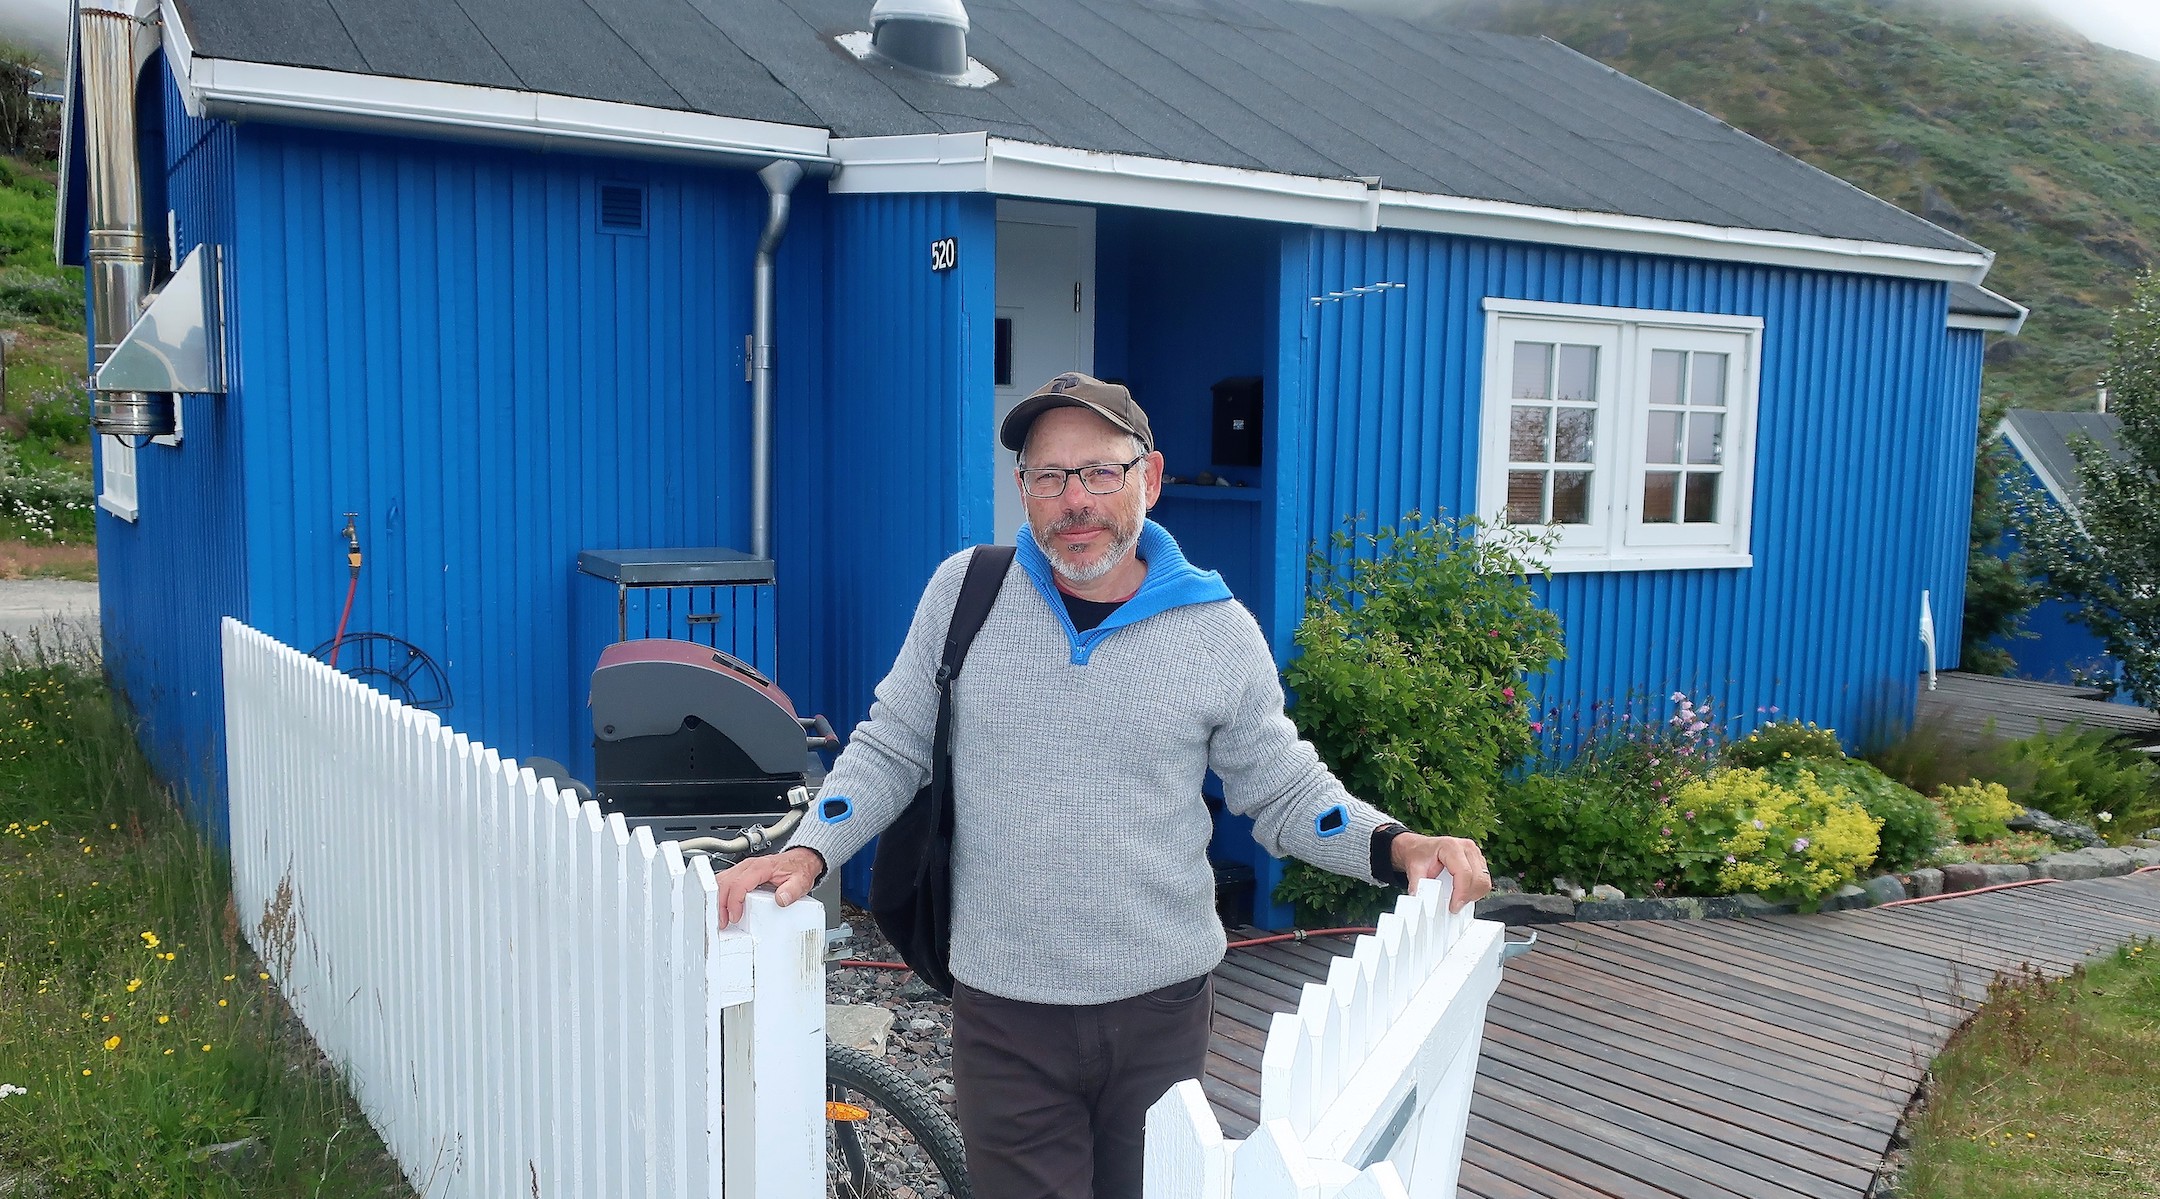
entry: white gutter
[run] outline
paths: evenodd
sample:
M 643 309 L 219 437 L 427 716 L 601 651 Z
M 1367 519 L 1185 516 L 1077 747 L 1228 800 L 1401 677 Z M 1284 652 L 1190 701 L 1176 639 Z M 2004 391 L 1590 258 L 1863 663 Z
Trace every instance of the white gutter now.
M 165 0 L 161 8 L 168 60 L 189 115 L 239 121 L 253 119 L 409 136 L 448 136 L 470 141 L 709 162 L 718 157 L 761 166 L 777 158 L 829 164 L 829 132 L 823 129 L 499 88 L 196 56 L 173 2 Z
M 2020 333 L 2030 314 L 2030 309 L 1982 287 L 1980 291 L 1988 297 L 2016 309 L 2015 316 L 2007 316 L 1950 311 L 1946 320 L 1946 328 L 1996 332 L 2014 336 Z

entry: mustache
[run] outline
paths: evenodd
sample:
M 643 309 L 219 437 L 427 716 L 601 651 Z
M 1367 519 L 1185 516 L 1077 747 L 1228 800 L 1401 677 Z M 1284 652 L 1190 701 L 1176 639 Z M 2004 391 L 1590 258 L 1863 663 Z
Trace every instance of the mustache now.
M 1084 509 L 1060 517 L 1049 526 L 1048 532 L 1054 535 L 1064 533 L 1083 528 L 1105 527 L 1109 522 L 1097 517 L 1091 509 Z

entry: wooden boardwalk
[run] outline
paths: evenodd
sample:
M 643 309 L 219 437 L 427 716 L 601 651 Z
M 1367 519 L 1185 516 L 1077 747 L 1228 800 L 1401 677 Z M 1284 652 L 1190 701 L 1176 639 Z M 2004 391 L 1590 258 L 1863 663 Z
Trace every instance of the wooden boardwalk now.
M 1745 921 L 1582 923 L 1541 926 L 1537 950 L 1511 961 L 1489 1011 L 1459 1192 L 1480 1199 L 1859 1199 L 1866 1195 L 1909 1098 L 1947 1038 L 1983 1001 L 1991 979 L 2030 967 L 2053 977 L 2137 937 L 2160 937 L 2160 871 L 2124 877 L 2023 887 L 1900 907 Z M 1293 1010 L 1303 984 L 1321 980 L 1334 951 L 1348 952 L 1348 939 L 1326 938 L 1233 951 L 1218 971 L 1214 1037 L 1205 1087 L 1226 1136 L 1248 1136 L 1257 1118 L 1260 1052 L 1272 1012 Z
M 1917 718 L 1920 723 L 1936 725 L 1967 741 L 1990 737 L 2021 739 L 2041 729 L 2053 732 L 2075 724 L 2090 729 L 2113 729 L 2142 749 L 2160 748 L 2160 712 L 2137 706 L 2107 702 L 2090 689 L 1952 671 L 1939 674 L 1937 690 L 1930 692 L 1923 675 L 1919 684 Z

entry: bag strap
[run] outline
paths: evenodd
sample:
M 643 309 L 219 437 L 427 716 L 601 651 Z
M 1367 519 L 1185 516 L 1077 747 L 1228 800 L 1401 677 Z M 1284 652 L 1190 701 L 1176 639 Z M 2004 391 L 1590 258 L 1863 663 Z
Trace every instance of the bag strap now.
M 979 546 L 974 549 L 949 625 L 941 663 L 935 678 L 939 698 L 933 737 L 930 792 L 936 830 L 949 841 L 953 829 L 955 805 L 951 795 L 950 758 L 952 683 L 1003 585 L 1016 549 L 1010 546 Z
M 942 693 L 949 693 L 950 683 L 960 672 L 966 656 L 1003 585 L 1016 552 L 1015 546 L 975 546 L 948 628 L 940 670 L 936 680 Z

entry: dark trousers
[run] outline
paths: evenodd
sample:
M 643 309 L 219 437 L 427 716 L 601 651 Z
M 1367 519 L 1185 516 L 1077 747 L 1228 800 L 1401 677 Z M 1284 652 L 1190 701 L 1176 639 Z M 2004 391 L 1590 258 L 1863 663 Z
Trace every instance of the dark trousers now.
M 957 1110 L 975 1199 L 1141 1199 L 1145 1111 L 1178 1081 L 1202 1076 L 1209 1038 L 1213 981 L 1206 975 L 1131 998 L 1095 1006 L 1044 1005 L 1007 999 L 955 985 L 953 1057 Z

